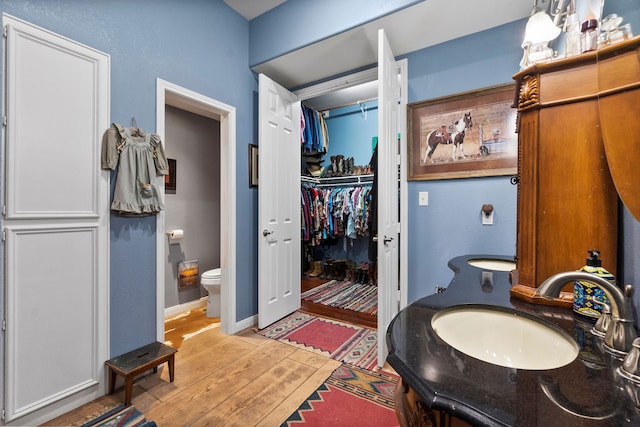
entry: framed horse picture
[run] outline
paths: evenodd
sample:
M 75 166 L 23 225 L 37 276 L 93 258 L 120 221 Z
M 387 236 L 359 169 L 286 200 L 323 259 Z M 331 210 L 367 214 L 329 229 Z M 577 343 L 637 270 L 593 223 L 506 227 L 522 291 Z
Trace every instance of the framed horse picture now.
M 512 107 L 515 97 L 515 84 L 502 85 L 430 100 L 408 104 L 408 155 L 409 161 L 408 180 L 427 180 L 507 175 L 517 174 L 517 154 L 518 150 L 516 128 L 517 111 Z

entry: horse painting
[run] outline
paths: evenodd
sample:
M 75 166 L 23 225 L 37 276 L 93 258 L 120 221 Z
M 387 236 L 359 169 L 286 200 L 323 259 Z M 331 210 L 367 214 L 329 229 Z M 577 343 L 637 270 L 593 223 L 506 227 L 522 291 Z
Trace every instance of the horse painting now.
M 472 128 L 473 124 L 471 114 L 470 112 L 464 114 L 461 118 L 455 121 L 453 125 L 448 126 L 443 125 L 439 128 L 430 132 L 427 136 L 427 145 L 423 161 L 425 164 L 429 158 L 433 163 L 432 155 L 439 144 L 447 145 L 452 144 L 452 158 L 454 161 L 459 157 L 464 158 L 463 144 L 465 136 L 465 131 Z M 456 155 L 459 150 L 459 156 Z

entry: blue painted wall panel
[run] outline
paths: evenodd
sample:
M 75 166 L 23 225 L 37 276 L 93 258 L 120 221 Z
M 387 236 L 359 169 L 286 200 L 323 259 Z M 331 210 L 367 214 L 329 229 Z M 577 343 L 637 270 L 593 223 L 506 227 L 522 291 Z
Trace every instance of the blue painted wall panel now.
M 359 106 L 351 106 L 330 111 L 329 116 L 326 120 L 328 130 L 330 137 L 329 149 L 325 159 L 325 164 L 330 164 L 330 157 L 340 154 L 345 155 L 345 157 L 353 157 L 355 165 L 363 165 L 368 164 L 373 153 L 372 148 L 372 139 L 378 135 L 378 114 L 377 101 L 365 103 L 367 107 L 364 115 Z
M 289 0 L 284 3 L 262 15 L 250 21 L 250 65 L 254 66 L 311 44 L 328 38 L 425 0 L 325 0 L 321 1 L 313 0 Z

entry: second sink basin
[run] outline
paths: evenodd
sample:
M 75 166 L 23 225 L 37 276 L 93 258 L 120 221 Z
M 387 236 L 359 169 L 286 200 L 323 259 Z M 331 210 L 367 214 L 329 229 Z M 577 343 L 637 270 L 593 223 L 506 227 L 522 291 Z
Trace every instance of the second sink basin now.
M 533 370 L 546 370 L 564 366 L 572 362 L 578 356 L 579 348 L 575 341 L 566 333 L 552 324 L 522 312 L 507 308 L 484 305 L 462 305 L 447 308 L 440 311 L 433 316 L 431 324 L 436 334 L 448 344 L 463 353 L 486 362 L 505 367 Z
M 485 259 L 477 258 L 468 260 L 468 264 L 475 267 L 486 270 L 505 271 L 510 271 L 515 270 L 516 266 L 515 262 L 511 261 L 502 260 L 496 259 Z

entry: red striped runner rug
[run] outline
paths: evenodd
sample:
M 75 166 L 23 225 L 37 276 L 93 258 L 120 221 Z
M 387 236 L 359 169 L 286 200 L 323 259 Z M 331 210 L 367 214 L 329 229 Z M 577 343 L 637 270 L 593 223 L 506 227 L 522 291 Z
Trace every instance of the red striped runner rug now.
M 300 296 L 303 300 L 338 308 L 344 309 L 376 315 L 378 310 L 377 300 L 378 300 L 377 286 L 356 283 L 349 281 L 339 281 L 333 280 L 305 292 Z
M 333 359 L 366 369 L 371 370 L 375 369 L 377 365 L 377 331 L 372 329 L 357 326 L 296 311 L 290 315 L 264 329 L 257 331 L 260 335 L 325 355 Z

